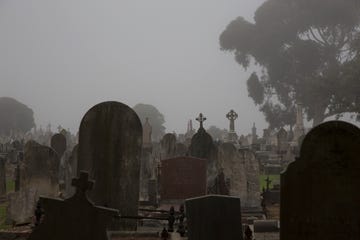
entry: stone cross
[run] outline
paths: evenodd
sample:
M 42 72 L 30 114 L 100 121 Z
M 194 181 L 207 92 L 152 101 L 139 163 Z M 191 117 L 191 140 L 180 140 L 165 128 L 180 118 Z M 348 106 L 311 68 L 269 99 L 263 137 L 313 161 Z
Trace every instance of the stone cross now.
M 231 111 L 226 115 L 227 119 L 231 120 L 230 121 L 230 132 L 235 132 L 235 125 L 234 123 L 237 118 L 238 118 L 238 114 L 233 110 L 229 110 Z
M 195 119 L 200 123 L 200 129 L 204 128 L 203 127 L 203 123 L 207 118 L 202 115 L 204 114 L 200 113 L 198 118 Z
M 89 180 L 89 173 L 85 171 L 81 171 L 80 173 L 80 177 L 76 179 L 75 177 L 72 181 L 72 186 L 74 186 L 75 187 L 77 192 L 81 192 L 84 193 L 87 191 L 91 190 L 93 186 L 94 182 L 94 181 Z

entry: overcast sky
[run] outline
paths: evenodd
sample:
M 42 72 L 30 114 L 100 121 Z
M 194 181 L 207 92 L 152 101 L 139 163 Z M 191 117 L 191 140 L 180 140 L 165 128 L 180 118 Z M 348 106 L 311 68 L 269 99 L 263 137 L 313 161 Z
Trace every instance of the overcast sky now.
M 240 115 L 235 127 L 238 133 L 249 133 L 253 122 L 258 126 L 258 134 L 267 126 L 262 115 L 247 94 L 246 80 L 253 70 L 244 71 L 234 60 L 233 55 L 221 51 L 219 45 L 219 36 L 229 22 L 239 16 L 252 20 L 254 11 L 264 0 L 92 0 L 0 0 L 0 96 L 13 97 L 34 109 L 36 124 L 45 127 L 50 121 L 55 129 L 60 124 L 66 128 L 77 131 L 81 118 L 93 105 L 106 100 L 120 101 L 132 107 L 138 103 L 153 104 L 165 115 L 167 132 L 185 132 L 188 119 L 194 119 L 201 111 L 208 119 L 204 126 L 215 125 L 222 128 L 228 128 L 228 121 L 224 116 L 232 108 Z

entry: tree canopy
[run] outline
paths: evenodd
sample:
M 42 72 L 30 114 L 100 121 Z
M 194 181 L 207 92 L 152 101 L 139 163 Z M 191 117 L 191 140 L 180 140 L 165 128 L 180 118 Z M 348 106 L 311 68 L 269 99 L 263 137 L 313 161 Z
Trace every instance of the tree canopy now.
M 152 138 L 155 140 L 160 140 L 162 136 L 163 136 L 165 132 L 165 127 L 162 125 L 165 123 L 164 114 L 160 113 L 158 109 L 152 105 L 139 103 L 132 108 L 136 112 L 140 119 L 143 125 L 148 117 L 149 121 L 149 122 L 152 127 Z
M 359 119 L 360 93 L 359 67 L 360 59 L 360 9 L 356 0 L 267 0 L 255 12 L 254 23 L 247 21 L 243 18 L 239 17 L 231 22 L 220 36 L 220 43 L 222 50 L 233 52 L 238 63 L 246 69 L 253 62 L 261 67 L 262 71 L 258 74 L 252 73 L 247 83 L 249 95 L 264 114 L 271 127 L 276 127 L 295 124 L 295 103 L 300 103 L 304 106 L 307 117 L 316 125 L 329 116 L 337 115 L 347 112 L 353 112 Z
M 0 135 L 9 135 L 12 130 L 17 131 L 21 131 L 25 133 L 35 126 L 33 114 L 33 110 L 23 104 L 12 98 L 4 97 L 0 97 Z

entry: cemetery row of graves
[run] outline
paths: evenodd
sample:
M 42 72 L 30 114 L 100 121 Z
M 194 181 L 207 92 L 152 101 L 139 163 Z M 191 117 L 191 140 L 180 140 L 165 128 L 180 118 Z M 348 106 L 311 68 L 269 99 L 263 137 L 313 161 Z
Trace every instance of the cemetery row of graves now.
M 255 125 L 248 136 L 238 137 L 235 130 L 235 121 L 239 116 L 232 110 L 226 116 L 230 122 L 229 135 L 221 141 L 214 141 L 204 128 L 206 118 L 202 113 L 195 119 L 200 123 L 197 130 L 190 128 L 181 140 L 173 134 L 165 134 L 160 142 L 153 142 L 151 135 L 151 119 L 142 124 L 135 112 L 125 104 L 117 102 L 103 102 L 92 107 L 82 119 L 77 139 L 67 131 L 34 133 L 27 139 L 15 139 L 0 145 L 0 219 L 4 231 L 26 239 L 186 239 L 194 240 L 229 239 L 280 239 L 284 240 L 311 239 L 360 239 L 359 210 L 360 195 L 356 190 L 359 173 L 360 129 L 348 123 L 337 121 L 324 123 L 312 129 L 306 135 L 300 110 L 294 132 L 283 129 L 273 132 L 265 129 L 262 137 L 257 136 Z

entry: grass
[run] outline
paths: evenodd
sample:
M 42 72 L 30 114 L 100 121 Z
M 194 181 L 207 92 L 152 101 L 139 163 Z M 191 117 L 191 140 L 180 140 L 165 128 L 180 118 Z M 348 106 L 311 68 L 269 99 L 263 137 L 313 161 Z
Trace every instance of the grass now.
M 6 213 L 7 203 L 4 203 L 0 204 L 0 230 L 11 228 L 11 225 L 6 225 L 5 220 L 6 222 Z
M 279 183 L 280 181 L 280 175 L 260 175 L 260 190 L 262 191 L 263 188 L 266 188 L 267 185 L 266 180 L 268 176 L 271 181 L 270 186 L 270 188 L 272 188 L 274 183 Z
M 6 211 L 8 203 L 6 202 L 0 204 L 0 230 L 2 230 L 7 229 L 12 227 L 11 225 L 7 225 L 6 222 Z M 15 182 L 12 180 L 10 180 L 6 182 L 6 189 L 7 193 L 9 193 L 14 192 L 15 188 Z

